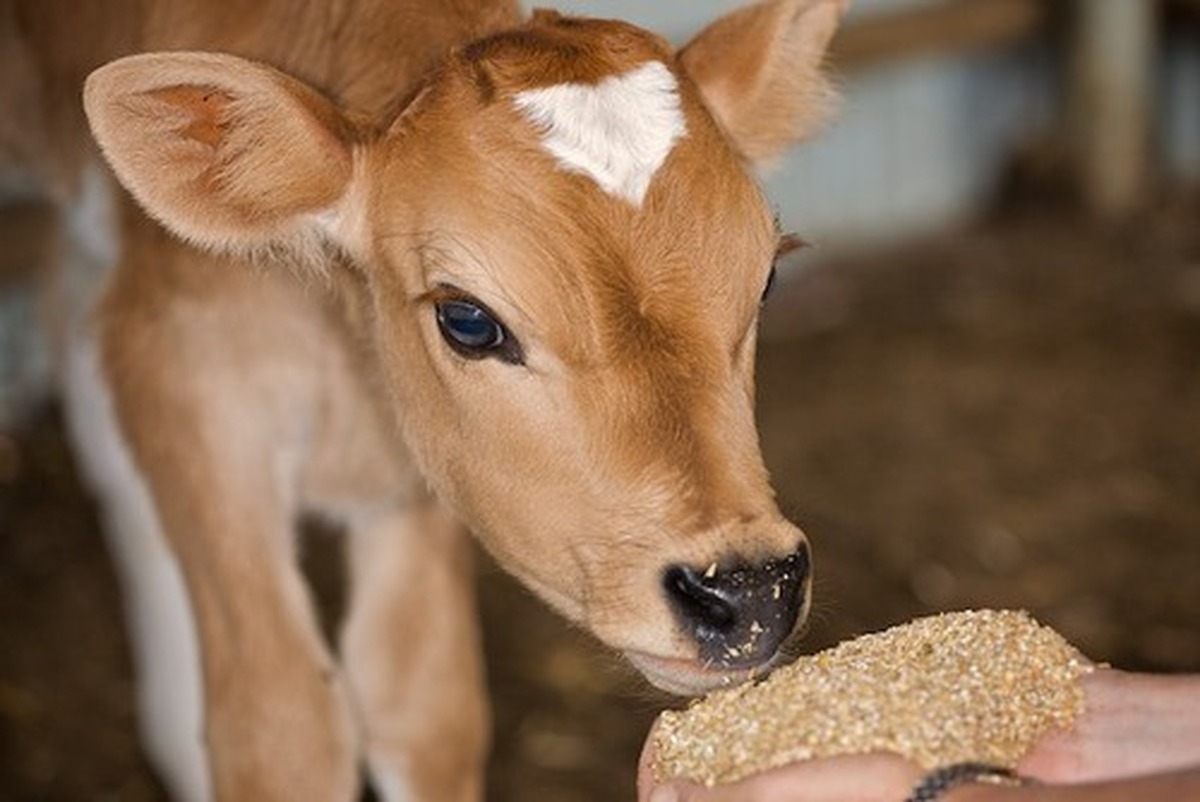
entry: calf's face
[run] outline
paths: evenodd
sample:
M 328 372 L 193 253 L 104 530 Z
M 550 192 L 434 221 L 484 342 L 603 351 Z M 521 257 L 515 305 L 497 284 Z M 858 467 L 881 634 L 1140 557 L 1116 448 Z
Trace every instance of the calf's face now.
M 286 76 L 230 57 L 190 54 L 135 57 L 103 68 L 90 82 L 86 101 L 97 137 L 120 178 L 154 215 L 183 235 L 220 249 L 284 247 L 312 252 L 330 240 L 350 255 L 370 287 L 372 334 L 405 439 L 436 492 L 466 521 L 503 565 L 564 614 L 623 652 L 656 684 L 679 693 L 699 692 L 775 663 L 803 621 L 809 597 L 810 554 L 802 533 L 779 514 L 763 466 L 753 419 L 753 366 L 757 316 L 781 239 L 748 167 L 806 131 L 821 91 L 815 68 L 842 7 L 829 0 L 766 3 L 717 22 L 678 56 L 654 36 L 622 23 L 586 21 L 541 14 L 520 30 L 479 41 L 453 54 L 383 135 L 365 138 L 324 99 Z M 146 172 L 155 159 L 172 162 L 178 186 L 163 187 L 163 172 Z M 273 158 L 248 159 L 246 143 L 279 143 Z M 232 201 L 263 204 L 252 217 L 230 212 Z M 147 159 L 145 142 L 168 142 Z

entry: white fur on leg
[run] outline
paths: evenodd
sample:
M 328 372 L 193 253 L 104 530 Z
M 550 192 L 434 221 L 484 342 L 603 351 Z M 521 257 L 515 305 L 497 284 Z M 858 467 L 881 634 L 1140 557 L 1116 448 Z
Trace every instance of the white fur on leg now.
M 94 308 L 118 257 L 117 216 L 113 183 L 103 167 L 91 164 L 81 176 L 80 193 L 66 215 L 65 242 L 55 301 L 67 324 L 60 347 L 59 380 L 66 418 L 81 471 L 101 504 L 109 550 L 120 578 L 138 685 L 142 745 L 175 798 L 187 802 L 205 802 L 213 797 L 202 733 L 202 691 L 197 635 L 180 569 L 164 538 L 149 492 L 124 442 L 116 420 L 109 391 L 101 369 L 93 322 Z
M 379 797 L 386 802 L 415 802 L 410 788 L 405 778 L 387 769 L 376 766 L 372 766 L 370 770 L 372 783 Z
M 142 745 L 176 799 L 186 802 L 205 802 L 213 797 L 202 731 L 202 688 L 196 630 L 179 566 L 166 543 L 147 488 L 121 437 L 100 367 L 95 341 L 78 335 L 68 344 L 64 377 L 64 395 L 67 417 L 81 467 L 103 506 L 108 544 L 121 580 L 138 684 Z
M 687 134 L 675 77 L 667 66 L 657 61 L 649 61 L 623 74 L 608 77 L 593 85 L 568 83 L 524 91 L 515 95 L 516 106 L 541 130 L 543 144 L 564 170 L 589 176 L 605 191 L 640 206 L 653 178 L 679 139 Z

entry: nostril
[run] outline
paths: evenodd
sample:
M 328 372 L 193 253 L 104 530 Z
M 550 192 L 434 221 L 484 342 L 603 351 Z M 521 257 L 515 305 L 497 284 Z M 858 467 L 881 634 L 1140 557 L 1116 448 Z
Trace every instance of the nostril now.
M 669 566 L 663 575 L 663 587 L 681 627 L 697 644 L 703 658 L 723 667 L 754 666 L 770 659 L 796 628 L 805 602 L 811 560 L 804 544 L 787 556 L 754 563 L 733 558 L 702 572 L 686 565 Z
M 737 618 L 734 606 L 726 599 L 711 577 L 707 577 L 687 566 L 675 566 L 667 570 L 664 579 L 664 584 L 671 601 L 685 618 L 699 627 L 704 627 L 720 632 L 729 630 L 735 625 Z

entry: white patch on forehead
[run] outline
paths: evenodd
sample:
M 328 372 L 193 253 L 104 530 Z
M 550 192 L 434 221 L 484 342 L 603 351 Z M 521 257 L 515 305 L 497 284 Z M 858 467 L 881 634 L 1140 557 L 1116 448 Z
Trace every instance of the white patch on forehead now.
M 642 203 L 652 179 L 686 129 L 675 77 L 662 62 L 650 61 L 626 73 L 606 78 L 594 85 L 567 83 L 522 92 L 515 95 L 514 102 L 527 118 L 541 129 L 543 145 L 557 160 L 562 169 L 590 177 L 605 191 L 638 205 Z

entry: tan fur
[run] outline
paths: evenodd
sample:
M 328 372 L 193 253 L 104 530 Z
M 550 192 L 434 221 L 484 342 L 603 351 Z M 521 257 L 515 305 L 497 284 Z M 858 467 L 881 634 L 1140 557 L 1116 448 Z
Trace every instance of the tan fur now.
M 748 159 L 765 161 L 791 143 L 819 128 L 830 113 L 834 94 L 820 72 L 822 57 L 850 0 L 768 0 L 738 10 L 708 27 L 681 52 L 681 63 L 697 81 L 708 86 L 707 98 L 713 112 Z
M 385 792 L 432 800 L 479 799 L 487 726 L 462 520 L 506 567 L 565 615 L 586 626 L 666 687 L 698 692 L 727 676 L 703 664 L 662 597 L 665 566 L 790 555 L 804 537 L 776 508 L 753 428 L 753 359 L 759 299 L 779 241 L 769 209 L 746 169 L 808 132 L 816 117 L 808 105 L 825 92 L 815 69 L 843 4 L 832 0 L 773 0 L 716 23 L 677 58 L 662 39 L 623 23 L 582 21 L 543 11 L 522 25 L 506 0 L 169 2 L 115 6 L 102 19 L 61 0 L 8 1 L 37 58 L 49 111 L 41 119 L 57 165 L 78 166 L 87 155 L 73 90 L 89 72 L 84 99 L 93 133 L 118 178 L 145 209 L 189 246 L 125 204 L 122 256 L 97 308 L 103 363 L 118 419 L 184 577 L 199 631 L 204 680 L 205 738 L 216 795 L 225 800 L 352 798 L 362 754 Z M 586 176 L 559 170 L 511 99 L 517 91 L 564 82 L 590 84 L 657 59 L 676 72 L 687 128 L 638 207 L 602 192 Z M 295 562 L 291 523 L 308 509 L 335 517 L 349 527 L 352 602 L 338 657 L 322 643 Z M 523 344 L 525 365 L 461 359 L 441 342 L 432 308 L 448 284 L 485 301 Z

